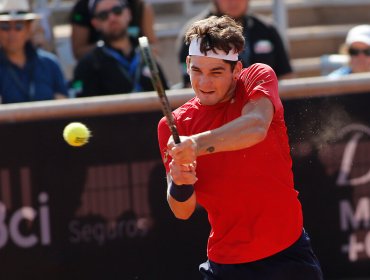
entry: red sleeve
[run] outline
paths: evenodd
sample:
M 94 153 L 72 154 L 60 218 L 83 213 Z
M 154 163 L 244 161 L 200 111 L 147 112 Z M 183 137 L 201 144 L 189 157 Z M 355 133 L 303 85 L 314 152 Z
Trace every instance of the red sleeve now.
M 166 169 L 166 173 L 170 172 L 169 171 L 169 164 L 171 160 L 169 154 L 168 156 L 167 146 L 168 140 L 171 136 L 171 132 L 167 124 L 165 116 L 159 121 L 158 126 L 158 139 L 160 151 L 162 159 L 163 162 Z
M 261 96 L 266 96 L 272 103 L 276 112 L 282 110 L 282 104 L 279 96 L 278 89 L 278 80 L 275 73 L 271 67 L 267 65 L 258 63 L 252 65 L 248 68 L 244 70 L 241 75 L 241 78 L 244 84 L 245 91 L 244 98 L 244 104 L 253 99 L 255 99 Z

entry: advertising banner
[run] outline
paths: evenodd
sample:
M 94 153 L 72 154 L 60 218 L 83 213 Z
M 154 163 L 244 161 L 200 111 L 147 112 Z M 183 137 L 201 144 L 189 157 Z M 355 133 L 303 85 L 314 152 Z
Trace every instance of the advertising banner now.
M 190 280 L 200 279 L 197 266 L 206 259 L 206 249 L 209 227 L 205 211 L 199 207 L 188 222 L 175 219 L 166 202 L 166 179 L 158 148 L 156 129 L 161 112 L 116 115 L 97 117 L 0 124 L 0 157 L 0 279 L 111 279 Z M 358 94 L 284 101 L 286 120 L 290 140 L 296 186 L 303 208 L 306 229 L 312 238 L 313 246 L 322 264 L 326 279 L 353 279 L 370 277 L 369 267 L 370 261 L 370 112 L 367 107 L 370 102 L 370 94 Z M 62 138 L 63 128 L 72 121 L 82 121 L 92 130 L 92 137 L 87 145 L 79 148 L 68 146 Z
M 323 98 L 316 98 L 285 101 L 286 120 L 290 137 L 296 188 L 300 191 L 300 199 L 302 203 L 306 228 L 312 237 L 313 245 L 321 263 L 327 279 L 370 279 L 370 199 L 370 112 L 367 107 L 370 100 L 370 94 L 353 94 Z

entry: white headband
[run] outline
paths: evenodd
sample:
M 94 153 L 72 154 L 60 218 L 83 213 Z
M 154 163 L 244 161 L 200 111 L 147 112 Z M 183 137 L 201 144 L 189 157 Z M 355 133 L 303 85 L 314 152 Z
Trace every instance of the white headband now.
M 200 51 L 200 38 L 193 38 L 190 44 L 189 49 L 189 55 L 204 56 L 220 59 L 225 60 L 234 61 L 238 61 L 238 54 L 234 49 L 230 50 L 228 54 L 225 51 L 217 49 L 217 53 L 211 50 L 207 51 L 206 55 Z

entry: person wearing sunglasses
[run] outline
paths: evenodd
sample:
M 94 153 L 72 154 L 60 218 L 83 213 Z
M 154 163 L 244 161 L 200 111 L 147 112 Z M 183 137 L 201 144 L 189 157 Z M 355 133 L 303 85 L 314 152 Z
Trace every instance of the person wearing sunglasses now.
M 91 11 L 91 6 L 94 0 L 78 0 L 74 6 L 70 14 L 70 21 L 72 28 L 71 41 L 73 54 L 76 60 L 80 60 L 84 55 L 94 48 L 101 36 L 91 23 L 92 16 Z M 147 36 L 151 44 L 154 44 L 158 41 L 153 28 L 154 24 L 154 12 L 152 6 L 148 3 L 146 3 L 142 0 L 128 0 L 127 3 L 131 11 L 132 16 L 128 28 L 130 34 L 135 37 L 143 36 Z
M 234 19 L 243 26 L 243 35 L 246 41 L 245 48 L 240 54 L 240 58 L 245 68 L 255 63 L 263 63 L 272 67 L 277 75 L 279 79 L 293 78 L 294 75 L 290 60 L 289 54 L 283 43 L 282 38 L 273 24 L 259 15 L 251 14 L 249 6 L 251 0 L 212 0 L 210 6 L 188 22 L 180 33 L 177 40 L 178 44 L 178 59 L 181 68 L 184 87 L 190 87 L 190 78 L 186 69 L 186 58 L 188 54 L 189 46 L 184 43 L 185 32 L 190 25 L 196 20 L 207 18 L 213 15 L 217 16 L 228 15 Z
M 137 38 L 130 36 L 128 29 L 132 15 L 127 2 L 123 0 L 93 0 L 90 7 L 93 18 L 91 22 L 95 29 L 99 31 L 102 39 L 97 46 L 79 61 L 74 71 L 74 78 L 72 83 L 72 87 L 82 89 L 75 95 L 79 97 L 114 94 L 150 91 L 154 90 L 150 77 L 150 72 L 141 56 L 140 50 L 138 46 Z M 168 88 L 163 72 L 159 66 L 162 80 L 166 88 Z
M 336 78 L 344 76 L 353 73 L 357 73 L 370 72 L 370 25 L 359 25 L 354 27 L 348 32 L 345 43 L 345 48 L 349 56 L 349 60 L 348 65 L 345 65 L 335 70 L 331 73 L 329 75 L 330 78 Z
M 0 5 L 0 91 L 1 103 L 13 103 L 57 99 L 67 97 L 67 88 L 63 73 L 57 59 L 53 54 L 40 49 L 36 49 L 32 44 L 30 40 L 32 33 L 32 25 L 34 21 L 40 18 L 37 14 L 31 12 L 29 4 L 27 0 L 3 0 Z

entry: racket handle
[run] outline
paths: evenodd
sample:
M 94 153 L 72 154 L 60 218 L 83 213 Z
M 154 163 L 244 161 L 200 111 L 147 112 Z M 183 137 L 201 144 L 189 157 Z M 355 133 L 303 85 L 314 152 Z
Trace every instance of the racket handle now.
M 175 126 L 174 128 L 170 129 L 172 130 L 172 134 L 175 144 L 177 144 L 181 143 L 181 141 L 177 130 Z

